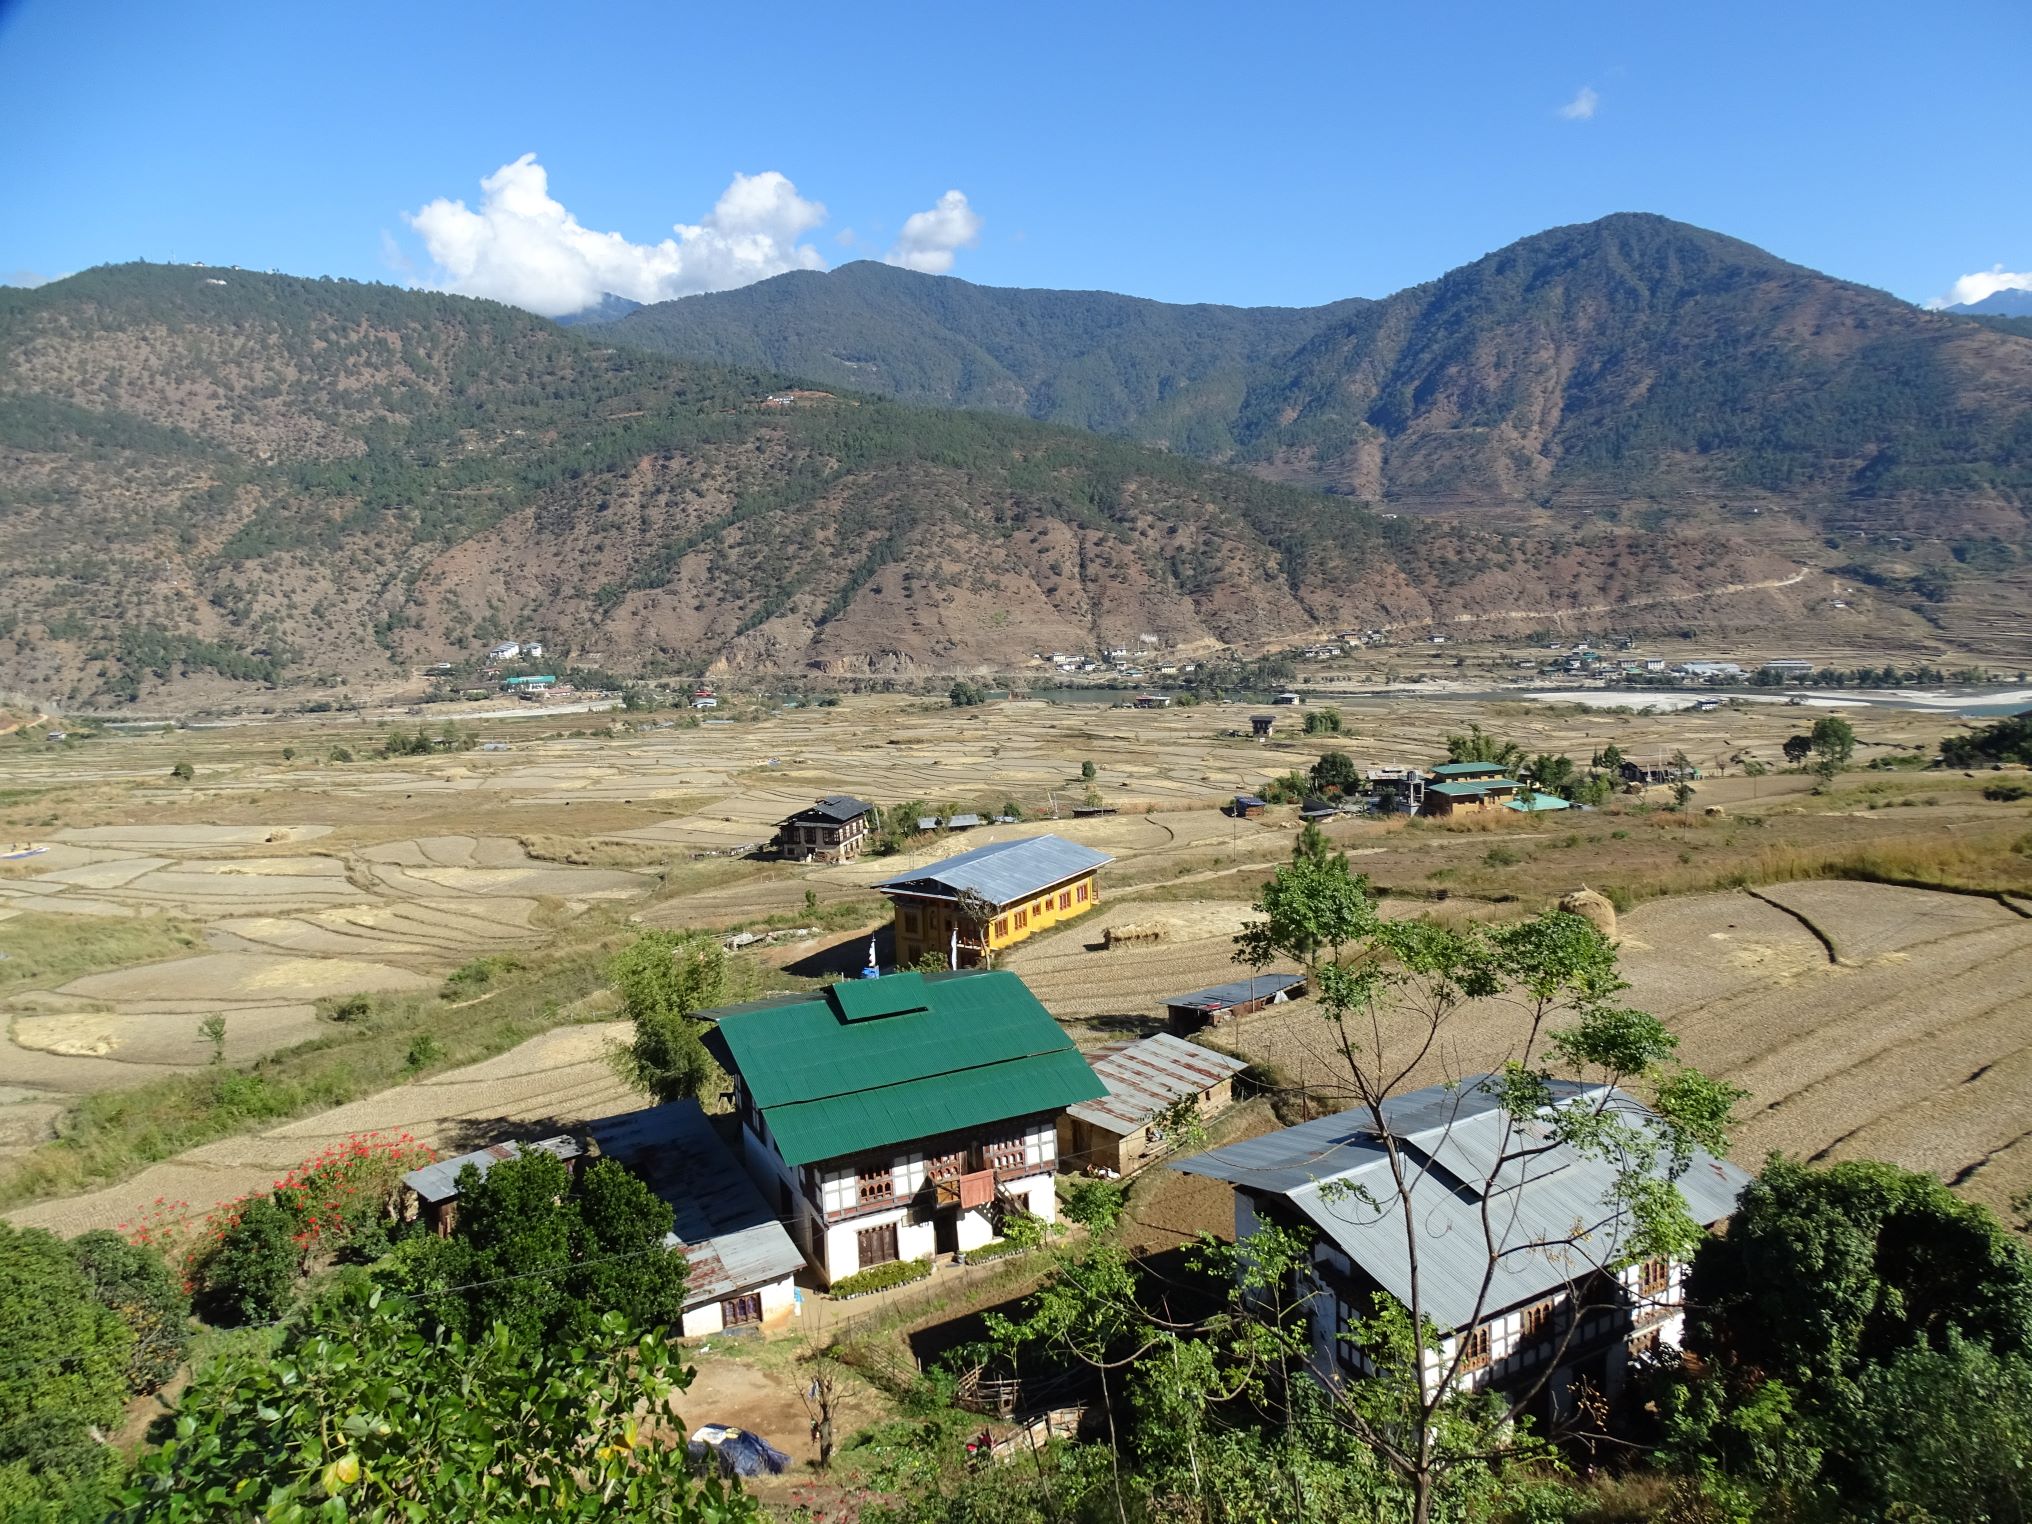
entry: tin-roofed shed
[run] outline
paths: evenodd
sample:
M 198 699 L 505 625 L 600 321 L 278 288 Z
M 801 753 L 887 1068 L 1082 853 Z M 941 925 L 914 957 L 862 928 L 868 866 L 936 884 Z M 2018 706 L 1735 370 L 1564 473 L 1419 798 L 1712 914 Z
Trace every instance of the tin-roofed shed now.
M 602 1155 L 624 1164 L 673 1208 L 674 1220 L 666 1245 L 685 1254 L 690 1267 L 680 1331 L 686 1338 L 710 1334 L 735 1326 L 772 1323 L 790 1315 L 795 1305 L 794 1277 L 805 1261 L 777 1216 L 695 1101 L 681 1100 L 596 1121 L 589 1130 Z
M 1165 1003 L 1171 1032 L 1182 1034 L 1221 1024 L 1234 1017 L 1254 1013 L 1268 1005 L 1294 999 L 1307 993 L 1305 976 L 1297 973 L 1271 972 L 1169 998 Z
M 441 1235 L 448 1235 L 455 1227 L 459 1176 L 469 1164 L 483 1177 L 496 1163 L 519 1156 L 526 1147 L 549 1152 L 574 1169 L 583 1151 L 577 1140 L 565 1134 L 526 1144 L 514 1141 L 499 1143 L 452 1158 L 441 1160 L 403 1175 L 403 1184 L 416 1196 L 420 1218 Z
M 1127 1175 L 1147 1164 L 1167 1147 L 1157 1120 L 1166 1109 L 1189 1096 L 1196 1098 L 1203 1118 L 1223 1111 L 1232 1101 L 1233 1078 L 1247 1067 L 1246 1061 L 1164 1033 L 1123 1045 L 1091 1057 L 1093 1072 L 1109 1090 L 1105 1097 L 1071 1106 L 1059 1119 L 1059 1151 L 1062 1166 Z

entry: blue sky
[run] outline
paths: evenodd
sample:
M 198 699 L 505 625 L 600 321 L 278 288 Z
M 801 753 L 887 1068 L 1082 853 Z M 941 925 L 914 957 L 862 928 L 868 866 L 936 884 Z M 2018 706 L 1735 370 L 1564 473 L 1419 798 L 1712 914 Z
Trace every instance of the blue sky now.
M 1173 300 L 1295 304 L 1390 292 L 1545 227 L 1624 210 L 1651 210 L 1742 237 L 1797 261 L 1923 301 L 1975 271 L 2032 272 L 2032 196 L 2025 148 L 2032 37 L 2023 0 L 1940 11 L 1867 4 L 1221 5 L 655 5 L 102 3 L 98 0 L 0 0 L 0 279 L 24 280 L 137 256 L 443 284 L 557 308 L 595 283 L 672 295 L 792 267 L 882 256 L 992 284 L 1103 288 Z M 493 205 L 479 182 L 531 155 L 497 182 Z

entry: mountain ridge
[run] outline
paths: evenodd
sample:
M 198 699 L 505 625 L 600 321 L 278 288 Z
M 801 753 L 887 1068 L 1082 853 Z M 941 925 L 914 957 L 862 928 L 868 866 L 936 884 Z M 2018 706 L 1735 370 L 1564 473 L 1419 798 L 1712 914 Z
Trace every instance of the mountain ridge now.
M 1188 307 L 1112 295 L 985 287 L 859 263 L 648 307 L 601 329 L 617 340 L 701 359 L 758 364 L 911 400 L 1043 416 L 1316 488 L 1377 499 L 1529 501 L 1554 491 L 1813 497 L 1827 506 L 1950 490 L 1986 498 L 1978 527 L 2012 526 L 2032 489 L 2032 353 L 2012 330 L 1922 311 L 1886 293 L 1821 274 L 1733 238 L 1647 213 L 1622 213 L 1529 236 L 1435 279 L 1387 296 L 1299 309 Z
M 628 675 L 731 669 L 910 676 L 1019 669 L 1034 650 L 1130 643 L 1149 632 L 1175 650 L 1260 649 L 1334 627 L 1469 621 L 1519 610 L 1589 609 L 1781 579 L 1798 564 L 1704 529 L 1635 531 L 1592 522 L 1514 532 L 1463 526 L 1437 535 L 1340 500 L 1101 436 L 977 411 L 933 412 L 863 395 L 794 394 L 787 377 L 673 361 L 488 302 L 388 287 L 166 266 L 110 266 L 0 301 L 0 686 L 63 704 L 238 702 L 272 690 L 386 689 L 427 663 L 467 656 L 490 639 L 540 633 L 565 660 Z M 1675 623 L 1731 617 L 1724 599 L 1671 612 Z

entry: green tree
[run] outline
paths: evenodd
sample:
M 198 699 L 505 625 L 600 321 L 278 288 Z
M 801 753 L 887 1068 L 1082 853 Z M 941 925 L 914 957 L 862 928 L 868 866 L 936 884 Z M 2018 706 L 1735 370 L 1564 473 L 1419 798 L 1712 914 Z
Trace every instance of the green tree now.
M 1323 861 L 1335 854 L 1331 841 L 1316 822 L 1308 820 L 1302 823 L 1300 831 L 1293 844 L 1292 855 L 1294 860 L 1306 859 Z
M 1813 743 L 1810 735 L 1796 734 L 1787 738 L 1782 744 L 1782 750 L 1787 762 L 1795 766 L 1801 765 L 1813 750 Z
M 12 1516 L 90 1499 L 107 1478 L 112 1459 L 93 1431 L 109 1431 L 118 1423 L 127 1393 L 136 1337 L 126 1322 L 97 1296 L 93 1282 L 66 1245 L 49 1232 L 0 1224 L 0 1499 Z
M 195 775 L 194 769 L 191 763 L 185 760 L 180 760 L 175 763 L 170 771 L 170 776 L 178 781 L 189 782 L 193 780 Z
M 1317 709 L 1309 709 L 1305 716 L 1303 730 L 1306 735 L 1339 735 L 1343 730 L 1343 716 L 1337 707 L 1325 706 Z
M 302 1252 L 295 1239 L 298 1230 L 294 1217 L 273 1199 L 264 1196 L 248 1201 L 203 1264 L 201 1278 L 203 1297 L 217 1315 L 243 1323 L 265 1322 L 279 1316 L 290 1304 L 302 1266 Z
M 949 702 L 954 707 L 969 707 L 982 705 L 986 700 L 987 695 L 984 689 L 967 680 L 961 679 L 954 682 L 949 691 Z
M 1335 1396 L 1334 1413 L 1402 1479 L 1413 1524 L 1431 1520 L 1456 1481 L 1532 1443 L 1509 1426 L 1536 1394 L 1531 1381 L 1481 1420 L 1466 1424 L 1452 1391 L 1468 1349 L 1458 1340 L 1429 1385 L 1417 1372 L 1439 1345 L 1426 1319 L 1413 1189 L 1424 1170 L 1396 1143 L 1385 1105 L 1405 1090 L 1424 1056 L 1445 1047 L 1465 1009 L 1506 1013 L 1500 1033 L 1477 1032 L 1512 1055 L 1503 1073 L 1485 1082 L 1509 1115 L 1542 1117 L 1553 1140 L 1614 1165 L 1619 1228 L 1582 1248 L 1568 1293 L 1580 1302 L 1588 1275 L 1654 1254 L 1688 1255 L 1703 1236 L 1674 1184 L 1699 1148 L 1722 1152 L 1739 1091 L 1676 1062 L 1676 1039 L 1654 1016 L 1624 1007 L 1615 947 L 1585 919 L 1558 911 L 1500 928 L 1446 926 L 1426 919 L 1386 920 L 1344 859 L 1281 866 L 1255 903 L 1258 916 L 1237 937 L 1239 959 L 1259 968 L 1282 956 L 1304 964 L 1335 1060 L 1332 1080 L 1385 1146 L 1390 1179 L 1362 1209 L 1404 1224 L 1409 1301 L 1380 1306 L 1363 1330 L 1371 1372 Z M 1522 1133 L 1478 1163 L 1468 1188 L 1492 1199 L 1505 1173 L 1545 1143 Z M 1465 1324 L 1481 1322 L 1509 1246 L 1501 1220 L 1482 1219 L 1489 1270 Z M 1554 1106 L 1554 1080 L 1583 1080 L 1597 1099 Z M 1650 1111 L 1631 1111 L 1614 1097 L 1637 1084 L 1653 1098 Z
M 634 1029 L 630 1043 L 618 1052 L 616 1062 L 625 1079 L 661 1101 L 700 1096 L 713 1083 L 718 1070 L 704 1049 L 694 1012 L 711 1007 L 726 997 L 726 953 L 716 939 L 694 933 L 654 931 L 646 933 L 614 957 L 608 971 Z
M 1946 765 L 1959 768 L 1973 768 L 1999 762 L 2032 765 L 2032 713 L 2007 717 L 1970 734 L 1946 737 L 1940 744 L 1940 757 Z
M 1837 716 L 1823 716 L 1815 721 L 1809 734 L 1810 749 L 1821 765 L 1831 772 L 1846 767 L 1853 758 L 1856 743 L 1853 729 L 1847 721 Z
M 1362 782 L 1360 771 L 1346 753 L 1331 750 L 1318 757 L 1309 772 L 1314 787 L 1327 794 L 1337 796 L 1358 790 Z
M 1852 1383 L 1866 1365 L 1882 1365 L 1909 1347 L 1944 1348 L 1950 1332 L 2005 1354 L 2032 1354 L 2032 1255 L 1987 1208 L 1958 1198 L 1934 1176 L 1872 1161 L 1844 1161 L 1822 1170 L 1774 1157 L 1743 1194 L 1727 1235 L 1701 1245 L 1689 1282 L 1689 1346 L 1703 1356 L 1768 1372 L 1810 1391 L 1820 1382 Z
M 690 1375 L 661 1334 L 636 1334 L 618 1314 L 601 1319 L 581 1346 L 528 1344 L 507 1326 L 492 1326 L 471 1337 L 452 1327 L 419 1337 L 397 1298 L 346 1294 L 323 1301 L 273 1349 L 233 1347 L 205 1366 L 179 1404 L 173 1437 L 136 1466 L 126 1518 L 133 1524 L 190 1524 L 223 1518 L 283 1520 L 460 1518 L 526 1524 L 552 1520 L 660 1519 L 680 1524 L 758 1524 L 762 1514 L 735 1483 L 694 1479 L 684 1444 L 658 1429 Z
M 1080 765 L 1079 775 L 1082 781 L 1091 783 L 1097 776 L 1097 770 L 1094 763 L 1090 760 L 1084 760 Z
M 1541 753 L 1531 759 L 1524 770 L 1536 790 L 1571 800 L 1576 798 L 1583 781 L 1571 758 L 1563 753 Z
M 377 1273 L 386 1285 L 415 1297 L 420 1316 L 431 1326 L 448 1326 L 475 1340 L 498 1324 L 530 1348 L 589 1337 L 598 1321 L 610 1312 L 641 1328 L 677 1327 L 682 1309 L 688 1261 L 663 1243 L 673 1224 L 673 1209 L 616 1160 L 595 1160 L 574 1180 L 566 1165 L 546 1151 L 532 1148 L 481 1173 L 470 1165 L 459 1172 L 457 1230 L 450 1238 L 424 1237 L 407 1240 Z
M 1484 731 L 1480 725 L 1472 723 L 1467 733 L 1452 733 L 1445 738 L 1449 762 L 1490 762 L 1511 770 L 1516 768 L 1525 760 L 1522 750 L 1515 742 L 1499 738 Z
M 69 1241 L 67 1248 L 97 1300 L 121 1319 L 134 1336 L 126 1368 L 126 1383 L 132 1392 L 152 1392 L 168 1380 L 183 1360 L 190 1342 L 190 1298 L 160 1253 L 151 1248 L 134 1244 L 108 1230 L 93 1230 Z

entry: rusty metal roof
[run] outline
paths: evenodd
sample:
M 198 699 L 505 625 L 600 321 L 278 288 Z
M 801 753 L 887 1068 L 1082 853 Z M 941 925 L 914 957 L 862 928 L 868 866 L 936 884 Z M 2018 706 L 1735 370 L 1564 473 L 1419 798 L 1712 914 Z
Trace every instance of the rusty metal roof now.
M 405 1174 L 402 1181 L 432 1206 L 458 1195 L 458 1175 L 468 1163 L 484 1176 L 496 1162 L 518 1156 L 525 1147 L 543 1150 L 565 1161 L 579 1157 L 582 1151 L 577 1141 L 569 1136 L 560 1135 L 526 1145 L 515 1142 L 500 1143 L 453 1158 L 436 1162 Z
M 1090 1067 L 1107 1088 L 1107 1096 L 1070 1107 L 1067 1114 L 1107 1131 L 1125 1135 L 1147 1124 L 1157 1113 L 1185 1096 L 1200 1094 L 1247 1068 L 1247 1062 L 1167 1034 L 1158 1034 L 1095 1059 Z
M 588 1128 L 604 1156 L 623 1163 L 674 1209 L 673 1230 L 666 1243 L 685 1252 L 690 1270 L 684 1301 L 687 1309 L 780 1280 L 804 1266 L 803 1257 L 740 1163 L 721 1140 L 695 1101 L 681 1100 L 596 1121 Z

